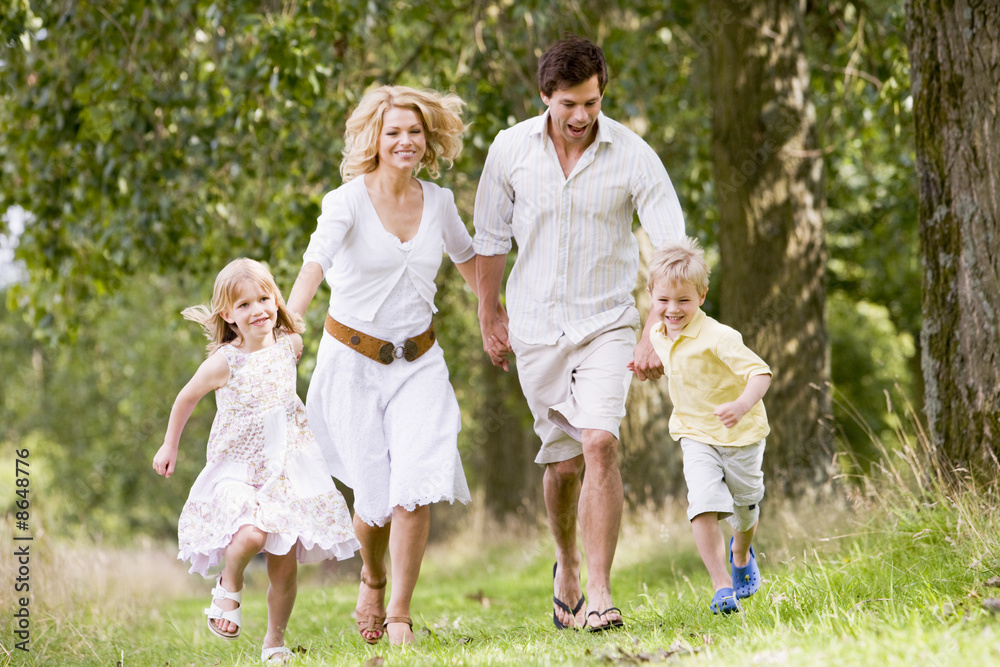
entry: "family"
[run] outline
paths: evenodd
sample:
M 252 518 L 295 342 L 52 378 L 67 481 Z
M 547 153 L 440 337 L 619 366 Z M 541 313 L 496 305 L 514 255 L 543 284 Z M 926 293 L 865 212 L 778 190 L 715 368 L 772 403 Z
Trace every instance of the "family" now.
M 631 379 L 666 379 L 673 407 L 670 434 L 681 443 L 694 539 L 713 583 L 712 613 L 731 613 L 761 586 L 752 544 L 764 490 L 761 465 L 768 424 L 762 401 L 772 373 L 735 331 L 702 312 L 710 272 L 697 242 L 684 236 L 683 211 L 658 155 L 636 134 L 600 112 L 608 71 L 599 46 L 570 35 L 550 46 L 538 62 L 538 85 L 546 113 L 499 132 L 489 151 L 475 198 L 473 239 L 460 218 L 452 191 L 415 177 L 422 168 L 433 179 L 461 153 L 463 100 L 432 91 L 386 86 L 367 93 L 347 121 L 341 187 L 328 193 L 286 304 L 270 272 L 252 259 L 235 259 L 216 278 L 211 305 L 188 308 L 183 315 L 203 325 L 210 340 L 208 356 L 176 398 L 153 468 L 167 478 L 174 472 L 181 433 L 198 400 L 214 390 L 218 408 L 207 447 L 207 464 L 196 480 L 178 521 L 180 555 L 201 575 L 223 562 L 206 610 L 208 630 L 225 639 L 239 637 L 244 569 L 257 553 L 266 553 L 268 620 L 261 661 L 283 662 L 293 657 L 283 640 L 296 595 L 297 564 L 361 554 L 362 564 L 356 612 L 357 629 L 367 643 L 406 644 L 414 640 L 410 607 L 429 533 L 431 503 L 471 500 L 457 446 L 461 415 L 433 324 L 436 275 L 445 251 L 477 297 L 483 347 L 494 365 L 507 372 L 512 354 L 541 445 L 535 461 L 544 468 L 544 500 L 554 541 L 553 622 L 557 629 L 576 628 L 595 632 L 624 627 L 626 620 L 612 598 L 611 573 L 623 510 L 623 485 L 618 463 L 619 431 Z M 305 405 L 295 391 L 296 365 L 303 351 L 303 317 L 324 278 L 330 289 L 330 304 Z M 639 268 L 638 242 L 631 231 L 634 213 L 658 249 L 649 270 L 652 311 L 643 323 L 631 294 Z M 354 490 L 353 520 L 330 475 Z M 513 238 L 518 252 L 501 302 L 503 278 Z M 724 518 L 734 527 L 728 550 L 718 523 Z M 580 584 L 584 558 L 587 566 L 586 587 Z

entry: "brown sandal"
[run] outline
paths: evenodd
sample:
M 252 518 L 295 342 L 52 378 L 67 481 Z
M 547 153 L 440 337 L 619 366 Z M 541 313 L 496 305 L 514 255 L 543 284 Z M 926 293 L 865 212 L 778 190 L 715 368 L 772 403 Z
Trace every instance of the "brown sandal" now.
M 404 616 L 396 616 L 392 617 L 389 617 L 384 620 L 383 627 L 387 635 L 387 625 L 395 623 L 402 623 L 407 624 L 412 632 L 412 621 L 410 617 Z M 405 644 L 409 642 L 401 642 Z
M 384 627 L 386 620 L 384 615 L 372 614 L 364 618 L 356 608 L 355 612 L 358 629 L 364 640 L 369 644 L 374 645 L 381 639 L 384 633 Z M 362 573 L 360 580 L 362 584 L 371 589 L 376 590 L 384 589 L 388 583 L 385 578 L 378 582 L 370 583 Z M 378 633 L 376 637 L 370 637 L 365 634 Z

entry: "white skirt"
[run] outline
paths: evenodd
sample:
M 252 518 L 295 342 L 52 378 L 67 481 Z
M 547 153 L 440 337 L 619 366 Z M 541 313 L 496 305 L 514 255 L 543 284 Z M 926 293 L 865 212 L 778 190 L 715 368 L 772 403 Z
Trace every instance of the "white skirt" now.
M 356 515 L 370 525 L 384 526 L 397 506 L 411 511 L 419 506 L 442 501 L 467 503 L 471 500 L 457 445 L 457 436 L 461 426 L 459 407 L 449 377 L 442 350 L 437 343 L 413 363 L 399 358 L 389 365 L 383 365 L 346 346 L 324 331 L 306 401 L 309 422 L 332 475 L 355 491 L 354 508 Z

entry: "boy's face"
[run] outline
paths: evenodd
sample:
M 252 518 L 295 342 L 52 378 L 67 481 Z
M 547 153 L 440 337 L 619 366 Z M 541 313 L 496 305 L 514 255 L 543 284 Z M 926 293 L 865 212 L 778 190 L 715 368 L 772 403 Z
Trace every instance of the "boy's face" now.
M 704 303 L 705 294 L 699 294 L 692 283 L 676 283 L 663 280 L 657 280 L 650 291 L 652 299 L 652 310 L 660 321 L 664 323 L 669 338 L 674 339 L 692 319 L 700 306 Z

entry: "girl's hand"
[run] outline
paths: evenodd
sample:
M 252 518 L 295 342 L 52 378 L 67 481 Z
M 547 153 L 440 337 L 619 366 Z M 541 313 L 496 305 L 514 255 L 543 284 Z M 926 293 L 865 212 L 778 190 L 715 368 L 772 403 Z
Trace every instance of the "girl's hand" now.
M 153 460 L 153 467 L 159 475 L 169 478 L 174 471 L 177 457 L 177 447 L 164 443 L 158 451 Z

